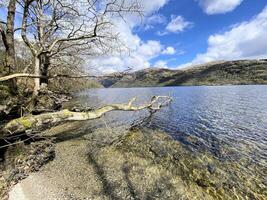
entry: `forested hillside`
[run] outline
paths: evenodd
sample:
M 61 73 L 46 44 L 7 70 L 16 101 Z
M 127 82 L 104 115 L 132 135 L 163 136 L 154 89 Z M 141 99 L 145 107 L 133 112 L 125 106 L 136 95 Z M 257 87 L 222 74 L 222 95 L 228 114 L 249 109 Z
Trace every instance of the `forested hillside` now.
M 124 75 L 123 78 L 119 78 L 115 75 L 108 78 L 102 79 L 100 82 L 106 87 L 142 87 L 157 86 L 161 86 L 200 85 L 224 85 L 263 84 L 267 84 L 267 60 L 261 59 L 263 60 L 244 60 L 223 62 L 212 64 L 203 65 L 180 70 L 158 69 L 147 69 L 135 72 L 136 73 L 129 73 Z

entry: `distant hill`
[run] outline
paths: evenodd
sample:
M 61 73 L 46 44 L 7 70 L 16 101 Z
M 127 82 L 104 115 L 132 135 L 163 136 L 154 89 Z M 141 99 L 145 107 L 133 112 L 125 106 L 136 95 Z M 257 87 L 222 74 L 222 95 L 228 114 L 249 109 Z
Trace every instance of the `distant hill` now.
M 161 69 L 153 68 L 146 69 L 131 73 L 127 73 L 122 77 L 120 77 L 115 74 L 107 78 L 100 79 L 101 84 L 105 87 L 141 87 L 164 86 L 177 86 L 208 85 L 233 85 L 256 84 L 267 84 L 267 59 L 263 59 L 261 60 L 249 60 L 227 61 L 222 61 L 214 63 L 210 63 L 196 66 L 180 70 Z

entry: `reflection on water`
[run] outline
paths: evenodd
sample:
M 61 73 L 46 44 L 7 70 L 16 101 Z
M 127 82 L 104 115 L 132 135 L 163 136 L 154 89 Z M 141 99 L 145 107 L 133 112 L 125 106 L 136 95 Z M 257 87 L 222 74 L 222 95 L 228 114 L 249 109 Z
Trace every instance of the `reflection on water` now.
M 149 129 L 160 129 L 168 133 L 175 139 L 181 142 L 185 148 L 194 153 L 198 153 L 200 158 L 204 156 L 206 152 L 212 154 L 217 161 L 226 166 L 235 167 L 230 173 L 238 172 L 243 177 L 239 180 L 249 179 L 248 184 L 257 184 L 266 196 L 267 172 L 267 86 L 221 86 L 219 87 L 180 87 L 158 88 L 108 89 L 99 89 L 84 91 L 78 95 L 78 101 L 86 106 L 90 106 L 97 107 L 105 104 L 126 102 L 133 97 L 138 97 L 138 104 L 148 100 L 155 95 L 169 95 L 173 97 L 173 101 L 171 105 L 163 109 L 155 115 L 150 123 L 146 125 Z M 130 113 L 117 111 L 108 114 L 104 117 L 111 127 L 120 124 L 129 124 L 147 113 L 143 111 Z

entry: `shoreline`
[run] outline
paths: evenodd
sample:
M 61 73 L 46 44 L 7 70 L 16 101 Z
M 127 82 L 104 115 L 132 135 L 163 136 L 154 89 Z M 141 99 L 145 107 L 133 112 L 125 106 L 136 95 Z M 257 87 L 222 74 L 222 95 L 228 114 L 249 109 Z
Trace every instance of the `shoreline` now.
M 99 128 L 96 120 L 83 122 L 69 122 L 44 130 L 40 136 L 51 139 L 55 156 L 37 170 L 30 173 L 9 190 L 10 199 L 17 199 L 17 196 L 21 195 L 30 200 L 41 199 L 117 199 L 178 199 L 191 199 L 196 197 L 208 199 L 224 199 L 249 198 L 260 200 L 267 198 L 265 190 L 264 173 L 267 169 L 265 166 L 260 166 L 245 157 L 233 157 L 234 149 L 219 143 L 220 153 L 231 156 L 229 160 L 224 160 L 214 156 L 209 150 L 200 152 L 190 151 L 180 140 L 175 140 L 169 135 L 163 131 L 144 128 L 129 129 L 129 127 L 119 127 L 109 128 L 104 126 Z M 198 146 L 199 139 L 193 136 L 186 136 L 186 141 Z M 70 101 L 66 106 L 72 106 Z
M 22 133 L 17 136 L 15 135 L 8 139 L 1 139 L 0 160 L 0 198 L 7 199 L 7 194 L 10 190 L 10 188 L 26 178 L 32 173 L 38 171 L 49 162 L 54 159 L 55 155 L 55 150 L 54 152 L 55 144 L 52 138 L 42 138 L 42 136 L 34 135 L 27 135 L 26 133 Z M 56 93 L 49 91 L 44 92 L 46 93 L 41 93 L 37 105 L 36 112 L 46 112 L 51 109 L 55 111 L 61 107 L 73 98 L 73 95 L 65 93 Z M 0 127 L 0 131 L 6 123 L 12 119 L 12 114 L 10 120 L 3 121 Z M 42 132 L 50 131 L 50 128 L 48 128 Z M 9 119 L 8 113 L 6 115 Z
M 259 185 L 259 180 L 254 179 L 256 185 L 251 185 L 249 178 L 251 175 L 243 173 L 240 169 L 242 169 L 241 161 L 227 161 L 223 162 L 214 158 L 209 152 L 199 152 L 193 153 L 185 149 L 181 143 L 172 139 L 171 137 L 164 133 L 159 131 L 152 131 L 144 129 L 137 129 L 128 131 L 123 127 L 118 127 L 108 132 L 106 128 L 100 128 L 86 132 L 78 123 L 74 125 L 55 127 L 51 128 L 58 137 L 64 137 L 57 141 L 55 148 L 55 159 L 44 166 L 40 171 L 33 173 L 27 178 L 23 180 L 12 188 L 10 192 L 10 200 L 12 200 L 23 191 L 25 196 L 30 200 L 41 199 L 45 197 L 49 199 L 134 199 L 144 199 L 148 198 L 157 199 L 167 198 L 168 199 L 176 199 L 178 198 L 189 199 L 195 198 L 216 199 L 224 198 L 229 199 L 245 197 L 260 199 L 264 199 L 267 195 Z M 67 127 L 66 135 L 62 135 L 60 130 Z M 250 167 L 260 170 L 250 163 Z

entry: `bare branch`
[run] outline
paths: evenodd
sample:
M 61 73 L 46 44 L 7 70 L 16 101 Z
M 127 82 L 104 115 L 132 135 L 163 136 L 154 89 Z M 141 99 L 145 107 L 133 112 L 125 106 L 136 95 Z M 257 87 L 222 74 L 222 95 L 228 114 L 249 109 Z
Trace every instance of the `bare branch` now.
M 2 24 L 0 24 L 0 32 L 3 43 L 6 49 L 8 48 L 8 46 L 6 38 L 6 29 L 5 31 L 6 27 Z
M 131 99 L 128 103 L 124 104 L 119 104 L 107 105 L 92 111 L 84 112 L 73 112 L 66 109 L 58 112 L 41 114 L 39 115 L 22 117 L 11 121 L 4 127 L 4 133 L 1 137 L 8 135 L 27 131 L 28 130 L 35 130 L 40 129 L 44 127 L 62 122 L 73 121 L 83 121 L 95 119 L 102 117 L 106 113 L 116 110 L 123 111 L 137 111 L 146 109 L 153 110 L 158 110 L 164 106 L 171 102 L 171 98 L 167 96 L 154 96 L 149 103 L 142 105 L 138 106 L 132 105 L 136 100 L 136 98 Z M 164 99 L 166 101 L 160 101 L 160 99 Z
M 29 8 L 30 4 L 34 1 L 32 0 L 25 0 L 24 10 L 23 15 L 22 21 L 21 34 L 23 40 L 26 45 L 30 48 L 31 51 L 35 56 L 36 52 L 36 51 L 33 45 L 29 40 L 27 36 L 27 28 L 28 26 L 27 21 L 29 13 Z
M 60 74 L 56 74 L 48 76 L 44 76 L 32 74 L 24 73 L 19 73 L 17 74 L 13 74 L 2 77 L 0 77 L 0 82 L 2 82 L 10 80 L 16 78 L 46 78 L 50 79 L 57 78 L 97 78 L 110 77 L 114 77 L 114 75 L 104 75 L 100 76 L 94 75 L 78 75 Z M 121 74 L 115 76 L 123 76 L 122 72 Z
M 7 23 L 3 21 L 0 21 L 0 24 L 2 24 L 6 25 Z

